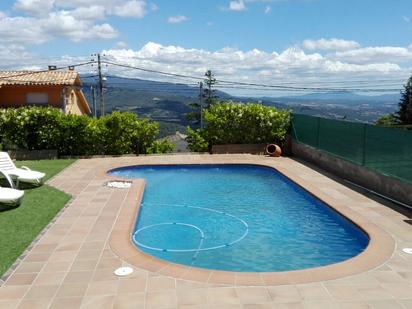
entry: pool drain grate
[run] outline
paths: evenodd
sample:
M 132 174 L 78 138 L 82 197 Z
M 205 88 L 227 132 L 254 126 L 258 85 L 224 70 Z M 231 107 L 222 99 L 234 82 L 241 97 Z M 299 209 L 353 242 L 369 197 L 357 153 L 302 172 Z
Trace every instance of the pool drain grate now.
M 412 248 L 404 248 L 402 251 L 407 254 L 411 254 L 412 256 Z
M 133 268 L 129 267 L 119 267 L 121 268 L 117 268 L 114 272 L 115 275 L 117 276 L 124 277 L 122 276 L 127 276 L 133 273 Z

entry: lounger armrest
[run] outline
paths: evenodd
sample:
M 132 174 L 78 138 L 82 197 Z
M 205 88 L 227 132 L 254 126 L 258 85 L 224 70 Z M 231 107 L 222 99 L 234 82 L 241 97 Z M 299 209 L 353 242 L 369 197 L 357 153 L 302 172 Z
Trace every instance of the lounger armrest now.
M 26 166 L 21 166 L 21 170 L 22 169 L 30 171 L 32 170 L 28 167 Z
M 8 174 L 0 170 L 0 175 L 3 175 L 7 181 L 9 183 L 10 187 L 14 189 L 15 187 L 15 186 L 12 180 Z

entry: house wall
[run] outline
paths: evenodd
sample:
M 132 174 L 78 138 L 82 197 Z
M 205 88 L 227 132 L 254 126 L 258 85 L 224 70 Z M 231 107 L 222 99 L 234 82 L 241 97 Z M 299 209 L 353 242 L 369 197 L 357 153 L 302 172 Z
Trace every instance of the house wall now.
M 66 99 L 67 97 L 66 113 L 69 114 L 82 115 L 87 114 L 87 112 L 84 108 L 81 103 L 81 101 L 75 88 L 71 87 L 70 88 L 66 88 Z
M 62 108 L 62 101 L 61 96 L 62 86 L 2 86 L 0 89 L 0 107 L 18 107 L 27 105 L 26 102 L 26 97 L 28 93 L 38 92 L 41 93 L 48 93 L 49 106 L 57 107 L 58 108 Z

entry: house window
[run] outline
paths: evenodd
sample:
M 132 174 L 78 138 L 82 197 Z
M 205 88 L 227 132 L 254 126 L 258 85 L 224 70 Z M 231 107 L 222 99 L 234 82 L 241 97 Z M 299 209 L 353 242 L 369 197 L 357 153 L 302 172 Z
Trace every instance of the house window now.
M 27 93 L 26 96 L 26 103 L 28 104 L 32 104 L 47 105 L 49 100 L 48 99 L 48 93 L 34 92 L 32 93 Z

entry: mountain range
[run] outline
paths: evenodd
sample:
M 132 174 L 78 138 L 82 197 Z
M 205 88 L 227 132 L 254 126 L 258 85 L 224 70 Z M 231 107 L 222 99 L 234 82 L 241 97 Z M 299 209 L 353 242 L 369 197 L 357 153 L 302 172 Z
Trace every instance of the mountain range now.
M 196 125 L 186 119 L 184 114 L 193 111 L 189 103 L 198 102 L 199 89 L 194 83 L 193 86 L 180 83 L 163 82 L 113 76 L 108 76 L 104 82 L 104 97 L 106 113 L 118 110 L 135 112 L 142 117 L 147 117 L 160 123 L 160 136 L 173 135 L 177 130 L 184 132 L 187 126 L 197 127 Z M 222 91 L 216 91 L 215 94 L 218 98 L 242 102 L 258 102 L 265 105 L 288 109 L 294 112 L 330 118 L 364 122 L 372 122 L 382 115 L 394 112 L 399 101 L 400 95 L 395 93 L 379 95 L 362 95 L 348 91 L 310 93 L 297 96 L 269 97 L 262 97 L 254 96 L 242 97 L 234 96 Z M 91 86 L 96 86 L 96 79 L 92 77 L 82 76 L 84 93 L 92 106 Z

